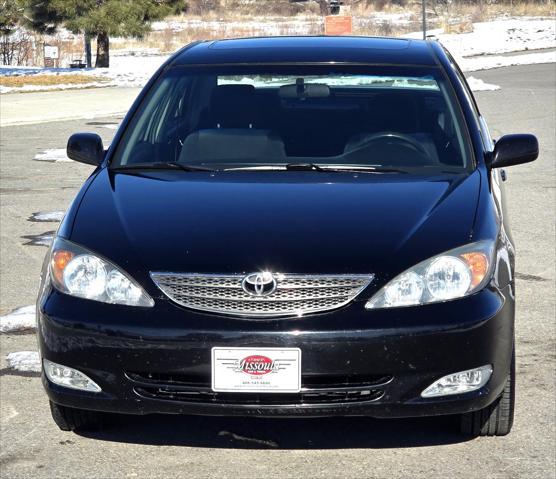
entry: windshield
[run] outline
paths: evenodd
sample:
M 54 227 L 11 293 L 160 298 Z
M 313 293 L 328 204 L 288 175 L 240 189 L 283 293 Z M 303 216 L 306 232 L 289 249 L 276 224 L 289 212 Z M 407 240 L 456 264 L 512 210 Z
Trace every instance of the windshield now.
M 165 72 L 146 96 L 123 134 L 110 167 L 153 167 L 176 166 L 185 171 L 208 169 L 301 169 L 305 166 L 316 171 L 324 169 L 366 169 L 423 173 L 436 170 L 467 171 L 472 167 L 461 114 L 445 79 L 437 68 L 384 67 L 263 66 L 185 67 L 176 66 Z

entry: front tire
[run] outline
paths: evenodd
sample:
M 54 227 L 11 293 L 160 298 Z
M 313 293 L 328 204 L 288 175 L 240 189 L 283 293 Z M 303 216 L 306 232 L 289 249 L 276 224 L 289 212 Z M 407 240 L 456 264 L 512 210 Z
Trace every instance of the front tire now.
M 50 408 L 53 420 L 62 431 L 68 431 L 97 430 L 103 427 L 105 423 L 105 415 L 99 412 L 78 409 L 56 404 L 50 401 Z
M 461 414 L 460 429 L 463 434 L 474 436 L 504 436 L 510 433 L 513 424 L 515 403 L 515 349 L 513 350 L 510 369 L 503 392 L 499 398 L 492 404 L 480 410 L 469 413 Z

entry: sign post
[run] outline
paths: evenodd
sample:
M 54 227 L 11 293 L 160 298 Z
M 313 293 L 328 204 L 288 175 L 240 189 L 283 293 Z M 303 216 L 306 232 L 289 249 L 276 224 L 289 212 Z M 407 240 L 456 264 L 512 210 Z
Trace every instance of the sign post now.
M 427 35 L 426 32 L 427 28 L 426 23 L 426 0 L 422 0 L 422 24 L 423 36 L 423 40 L 426 40 Z

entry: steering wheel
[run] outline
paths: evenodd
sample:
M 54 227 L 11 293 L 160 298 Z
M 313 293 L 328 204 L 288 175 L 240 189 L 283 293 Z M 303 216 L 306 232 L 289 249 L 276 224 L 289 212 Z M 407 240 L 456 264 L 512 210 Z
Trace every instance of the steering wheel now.
M 412 137 L 408 135 L 402 133 L 396 132 L 389 132 L 381 132 L 375 133 L 365 137 L 364 139 L 357 147 L 365 146 L 370 143 L 379 141 L 392 140 L 403 144 L 403 146 L 412 150 L 429 159 L 429 154 L 422 144 Z

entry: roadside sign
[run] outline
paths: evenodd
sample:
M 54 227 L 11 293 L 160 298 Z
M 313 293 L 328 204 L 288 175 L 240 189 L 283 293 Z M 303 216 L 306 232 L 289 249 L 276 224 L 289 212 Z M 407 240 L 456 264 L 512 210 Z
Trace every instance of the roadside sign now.
M 51 68 L 56 66 L 57 61 L 59 57 L 59 47 L 55 46 L 44 44 L 44 66 L 47 68 Z
M 352 16 L 342 15 L 331 15 L 325 17 L 325 35 L 352 35 Z
M 59 50 L 57 46 L 44 45 L 44 56 L 45 58 L 58 59 L 59 57 Z

